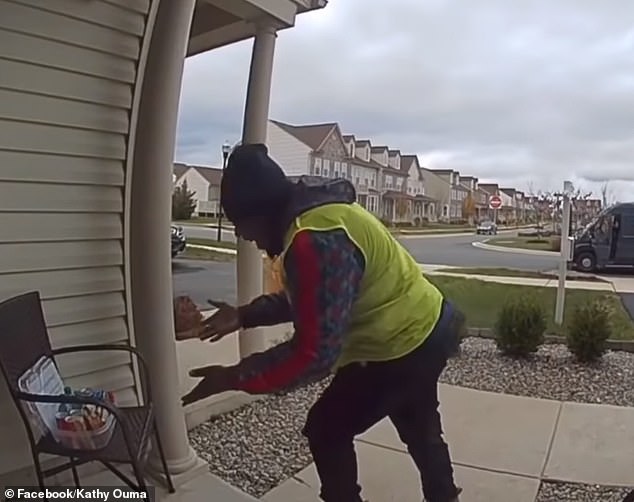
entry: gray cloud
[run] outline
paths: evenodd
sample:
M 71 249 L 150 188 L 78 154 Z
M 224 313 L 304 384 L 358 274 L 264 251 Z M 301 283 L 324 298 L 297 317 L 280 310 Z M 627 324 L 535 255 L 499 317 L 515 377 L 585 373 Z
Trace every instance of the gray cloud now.
M 332 0 L 324 10 L 300 16 L 295 28 L 279 33 L 270 116 L 291 123 L 339 122 L 344 131 L 418 155 L 429 165 L 451 168 L 526 190 L 529 182 L 535 187 L 556 188 L 567 177 L 595 192 L 605 179 L 622 180 L 612 185 L 616 197 L 634 199 L 634 4 L 629 0 L 563 0 L 553 1 L 458 0 Z M 244 42 L 187 60 L 179 125 L 178 160 L 218 164 L 222 141 L 237 139 L 240 135 L 251 43 Z

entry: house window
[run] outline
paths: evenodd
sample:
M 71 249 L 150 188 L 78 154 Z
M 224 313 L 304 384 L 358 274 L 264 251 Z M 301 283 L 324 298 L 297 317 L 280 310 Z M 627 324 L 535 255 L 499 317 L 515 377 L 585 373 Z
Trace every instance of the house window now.
M 370 178 L 370 185 L 371 187 L 375 187 L 376 183 L 376 176 L 374 175 L 373 174 Z
M 368 206 L 367 209 L 371 212 L 375 213 L 376 212 L 378 208 L 377 199 L 375 196 L 368 196 L 367 202 Z
M 392 176 L 390 175 L 386 175 L 385 178 L 385 184 L 387 189 L 392 188 L 392 181 L 393 183 Z
M 348 176 L 348 167 L 346 163 L 341 163 L 341 176 L 345 178 L 349 177 Z
M 321 174 L 322 166 L 322 159 L 318 158 L 317 157 L 314 161 L 314 168 L 313 173 L 318 176 L 322 175 Z
M 339 177 L 340 175 L 340 162 L 338 161 L 334 161 L 333 176 L 334 177 Z
M 401 178 L 397 178 L 396 181 L 396 185 L 397 189 L 401 189 L 403 183 L 403 179 Z
M 330 162 L 328 159 L 324 159 L 323 162 L 323 176 L 325 177 L 329 177 L 330 175 Z

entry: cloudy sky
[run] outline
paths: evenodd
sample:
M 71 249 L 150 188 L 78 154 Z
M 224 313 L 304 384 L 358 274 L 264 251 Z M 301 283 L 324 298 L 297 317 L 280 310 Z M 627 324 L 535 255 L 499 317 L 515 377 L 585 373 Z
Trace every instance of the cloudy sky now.
M 403 0 L 331 0 L 326 9 L 299 16 L 295 27 L 278 35 L 270 118 L 296 124 L 338 121 L 344 132 L 417 155 L 426 167 L 453 168 L 463 173 L 522 189 L 557 189 L 566 178 L 598 194 L 603 180 L 610 180 L 610 190 L 614 198 L 634 200 L 634 0 Z M 186 63 L 179 122 L 177 161 L 219 166 L 221 143 L 239 140 L 250 57 L 250 40 L 188 59 Z

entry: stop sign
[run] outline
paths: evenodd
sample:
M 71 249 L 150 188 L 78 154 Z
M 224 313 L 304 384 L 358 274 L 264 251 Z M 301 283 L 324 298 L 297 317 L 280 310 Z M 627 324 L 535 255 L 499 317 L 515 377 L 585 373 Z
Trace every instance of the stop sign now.
M 489 204 L 490 208 L 495 209 L 497 209 L 501 207 L 502 203 L 502 201 L 500 197 L 496 195 L 492 195 L 489 200 Z

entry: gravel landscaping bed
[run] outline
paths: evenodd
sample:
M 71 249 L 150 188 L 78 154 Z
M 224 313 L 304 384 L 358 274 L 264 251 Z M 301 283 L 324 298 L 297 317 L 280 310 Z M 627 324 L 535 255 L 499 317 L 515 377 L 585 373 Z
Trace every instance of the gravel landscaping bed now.
M 441 382 L 477 389 L 510 394 L 567 401 L 625 406 L 634 406 L 634 354 L 625 352 L 607 352 L 599 363 L 592 365 L 577 364 L 564 345 L 543 345 L 529 360 L 515 360 L 499 355 L 494 341 L 475 337 L 463 339 L 461 356 L 450 361 L 441 378 Z
M 269 396 L 205 423 L 190 431 L 190 439 L 193 446 L 208 463 L 212 472 L 236 487 L 258 498 L 310 464 L 312 460 L 301 432 L 308 410 L 329 380 L 283 395 Z M 500 356 L 494 341 L 473 337 L 463 340 L 461 355 L 451 360 L 441 378 L 442 382 L 483 390 L 519 395 L 569 401 L 634 406 L 634 354 L 623 352 L 607 352 L 601 362 L 591 366 L 577 364 L 563 345 L 545 345 L 527 361 L 518 361 Z M 545 483 L 539 501 L 612 501 L 609 489 Z
M 274 488 L 312 463 L 312 459 L 305 440 L 301 433 L 308 410 L 329 381 L 328 380 L 282 395 L 268 396 L 203 424 L 190 431 L 189 435 L 191 444 L 203 459 L 209 463 L 210 471 L 237 488 L 257 498 Z
M 552 482 L 542 482 L 535 502 L 622 502 L 624 498 L 632 488 L 611 487 L 595 485 L 576 484 Z

